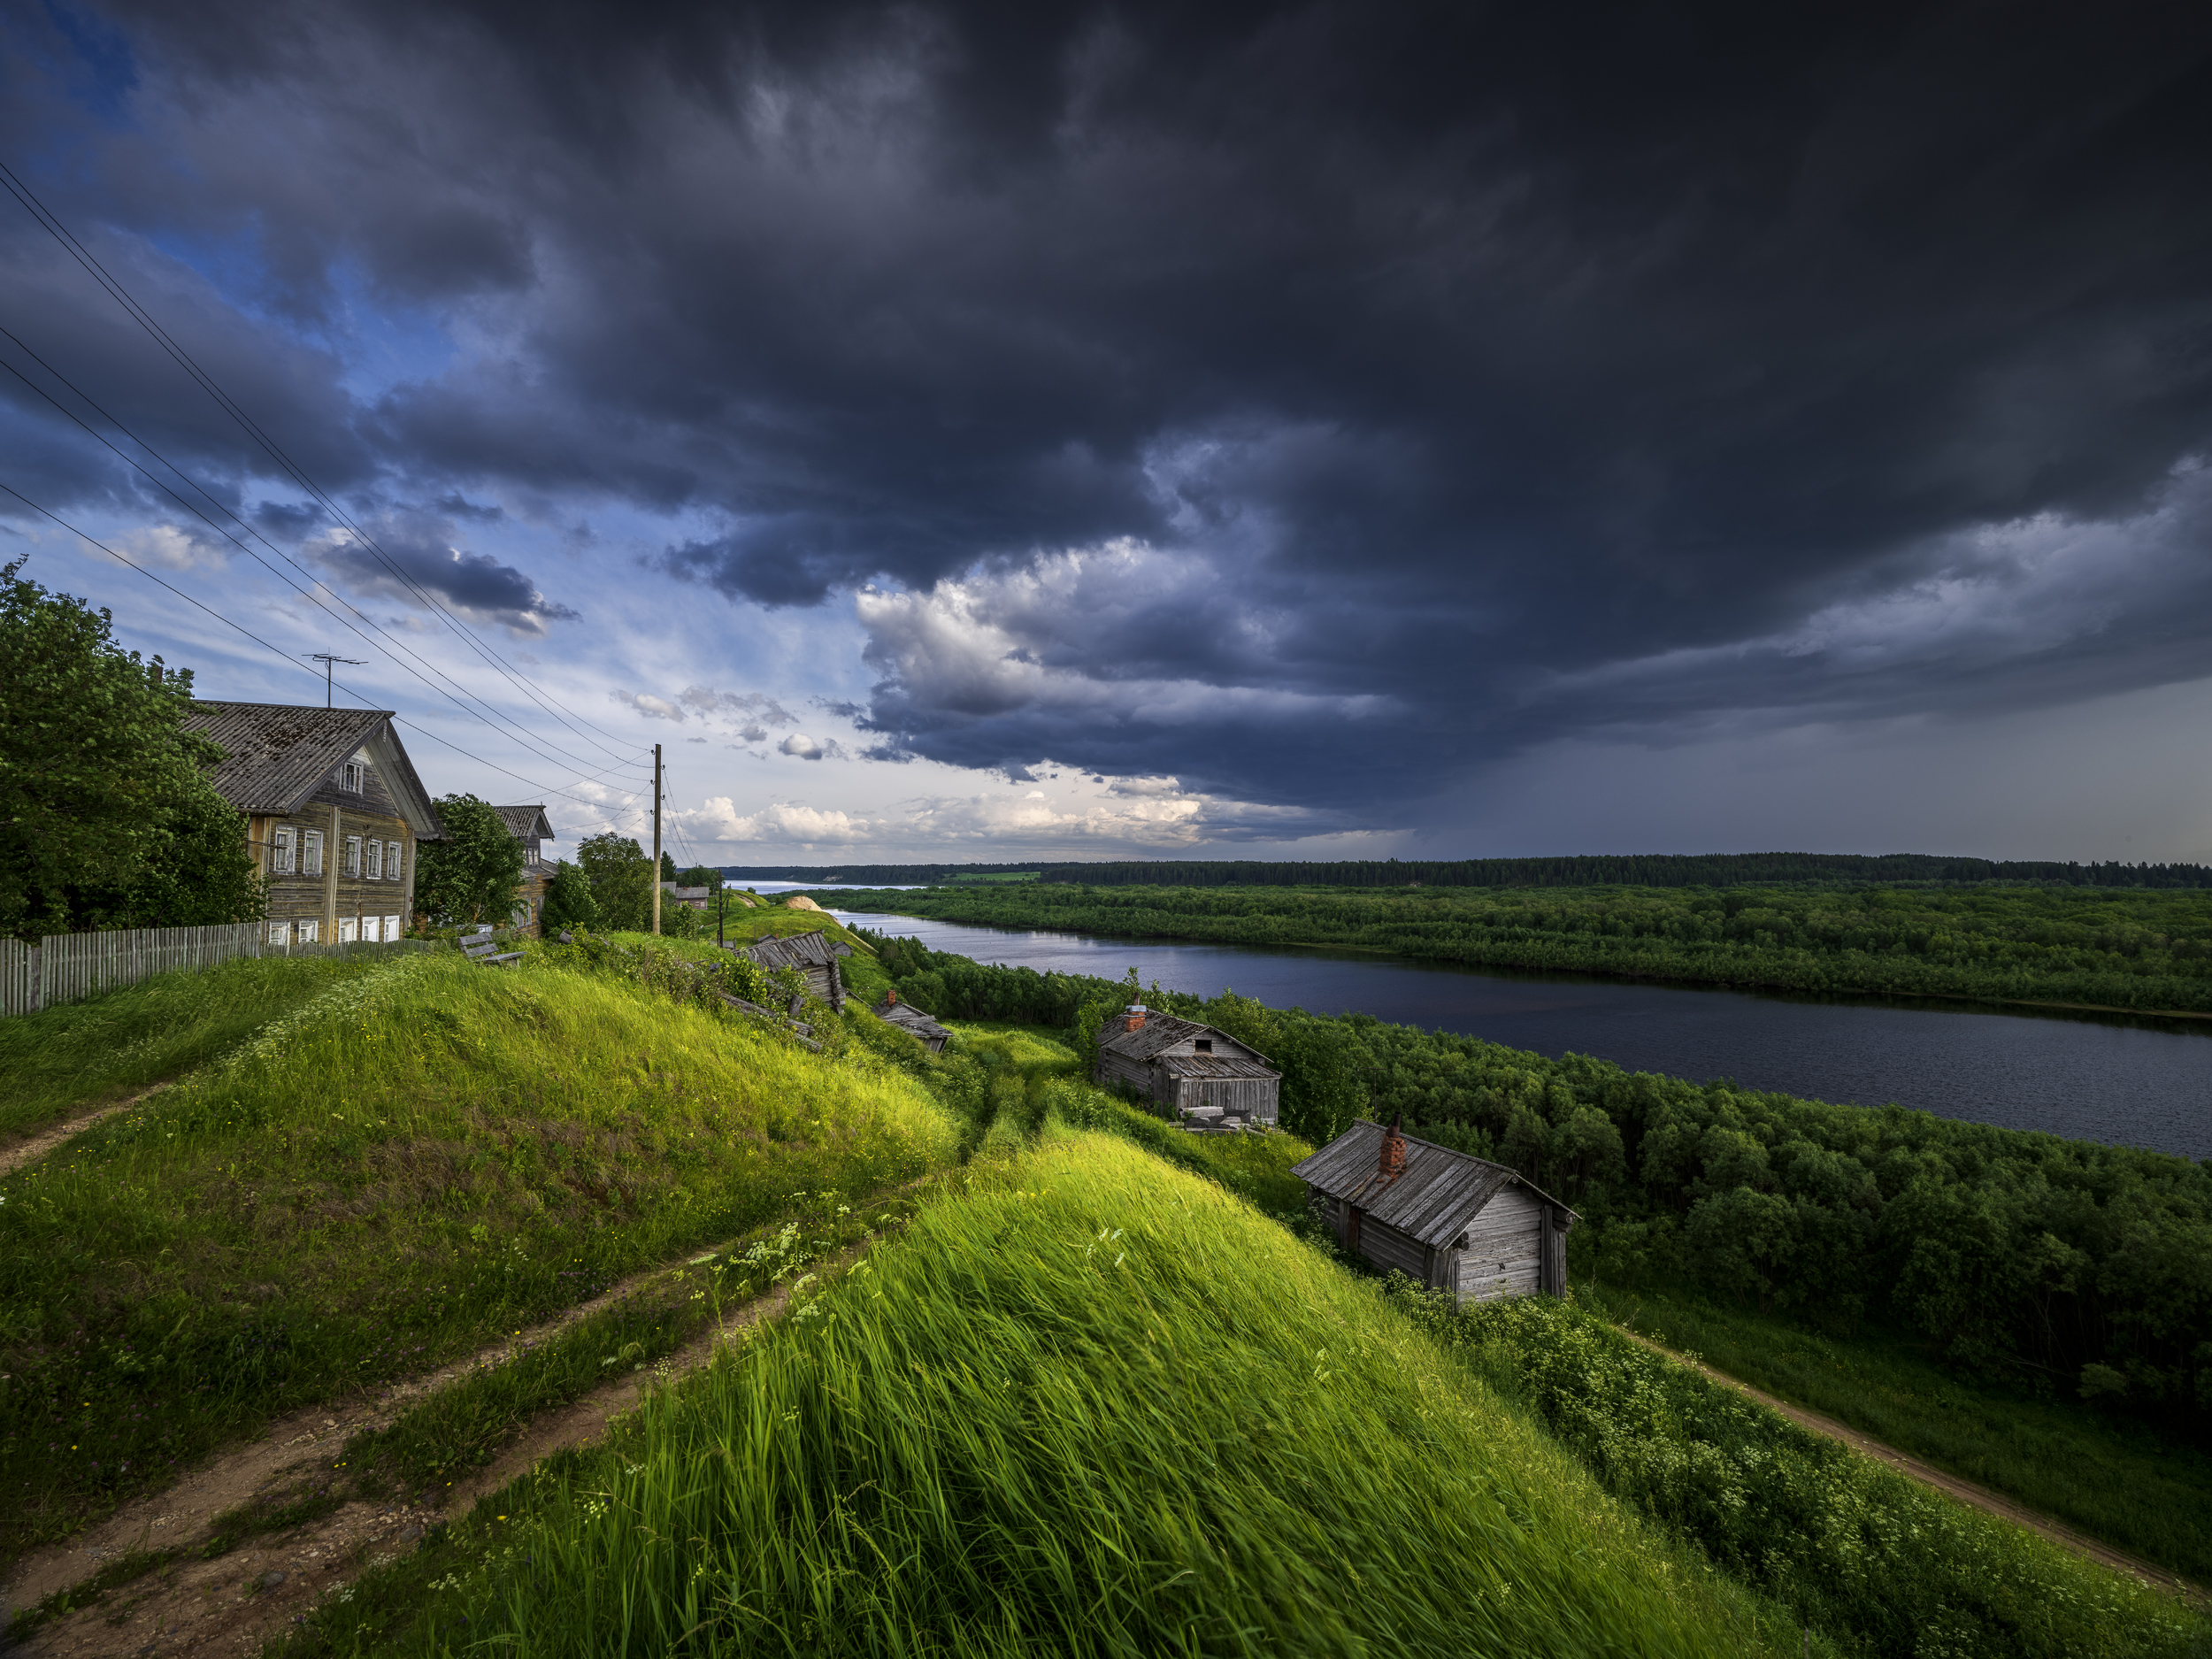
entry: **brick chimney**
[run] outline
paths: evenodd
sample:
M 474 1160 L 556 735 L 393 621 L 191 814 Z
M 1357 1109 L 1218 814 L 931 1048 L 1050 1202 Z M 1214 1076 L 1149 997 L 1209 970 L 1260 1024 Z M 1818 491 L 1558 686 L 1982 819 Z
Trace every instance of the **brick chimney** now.
M 887 1005 L 895 1005 L 898 1001 L 897 994 L 894 988 L 887 993 Z
M 1148 1010 L 1142 1005 L 1131 1005 L 1125 1010 L 1125 1029 L 1129 1032 L 1135 1032 L 1145 1025 Z
M 1378 1171 L 1379 1177 L 1386 1185 L 1392 1183 L 1402 1174 L 1406 1162 L 1406 1147 L 1402 1130 L 1402 1113 L 1395 1115 L 1380 1144 Z

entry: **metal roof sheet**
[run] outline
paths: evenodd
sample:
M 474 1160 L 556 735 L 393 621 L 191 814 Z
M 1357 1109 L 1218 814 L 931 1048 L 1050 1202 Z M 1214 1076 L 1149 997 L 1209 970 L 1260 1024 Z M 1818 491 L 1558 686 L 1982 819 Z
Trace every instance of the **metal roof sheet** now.
M 1394 1180 L 1386 1181 L 1379 1171 L 1384 1125 L 1362 1120 L 1289 1171 L 1322 1192 L 1354 1204 L 1369 1216 L 1409 1234 L 1425 1245 L 1445 1248 L 1507 1183 L 1518 1183 L 1542 1202 L 1566 1210 L 1510 1168 L 1407 1135 L 1404 1171 Z
M 227 754 L 209 775 L 219 794 L 238 810 L 250 813 L 286 815 L 295 812 L 356 752 L 365 749 L 401 814 L 421 838 L 434 838 L 442 833 L 435 810 L 393 728 L 390 710 L 332 709 L 193 700 L 183 718 L 188 728 L 216 741 Z
M 1278 1079 L 1280 1073 L 1260 1063 L 1233 1056 L 1198 1054 L 1163 1056 L 1154 1063 L 1164 1071 L 1174 1077 L 1200 1079 L 1206 1078 Z

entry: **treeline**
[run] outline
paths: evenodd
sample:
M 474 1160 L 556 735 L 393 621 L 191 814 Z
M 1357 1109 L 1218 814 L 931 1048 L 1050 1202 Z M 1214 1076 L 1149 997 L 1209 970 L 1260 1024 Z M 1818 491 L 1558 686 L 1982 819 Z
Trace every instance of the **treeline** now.
M 1669 887 L 1773 883 L 1847 883 L 1860 884 L 2019 882 L 2114 887 L 2212 887 L 2212 867 L 2194 864 L 2006 861 L 1909 854 L 1878 856 L 1765 853 L 1737 855 L 1579 856 L 1434 861 L 1260 862 L 1141 861 L 1066 864 L 1046 868 L 1041 880 L 1096 886 L 1250 886 L 1540 887 L 1632 886 Z
M 1347 946 L 1417 959 L 1544 972 L 1570 972 L 1822 994 L 1863 993 L 2072 1003 L 2129 1010 L 2212 1011 L 2212 893 L 2193 890 L 2124 892 L 2099 887 L 1630 889 L 1498 893 L 1444 889 L 1370 894 L 1263 888 L 1091 887 L 1024 883 L 898 895 L 853 895 L 842 902 L 854 909 L 890 909 L 963 923 L 1256 946 Z
M 1350 1016 L 1326 1018 L 1230 995 L 1206 1000 L 1152 986 L 1141 992 L 1148 1005 L 1219 1026 L 1270 1056 L 1283 1071 L 1283 1126 L 1317 1144 L 1356 1117 L 1403 1117 L 1409 1133 L 1508 1164 L 1579 1211 L 1575 1271 L 1620 1281 L 1647 1274 L 1841 1329 L 1869 1322 L 1916 1333 L 1949 1362 L 1985 1381 L 2039 1385 L 2138 1412 L 2195 1434 L 2212 1426 L 2212 1170 L 2177 1157 L 1939 1118 L 1926 1112 L 1848 1106 L 1646 1074 L 1578 1056 L 1555 1061 L 1467 1037 Z M 879 957 L 908 1000 L 936 1014 L 1063 1026 L 1087 1047 L 1104 1015 L 1138 992 L 1136 983 L 978 964 L 904 940 L 877 939 Z
M 1054 863 L 971 864 L 857 864 L 830 866 L 725 866 L 721 872 L 725 879 L 738 881 L 767 880 L 861 886 L 904 886 L 926 885 L 981 876 L 1026 874 L 1038 877 L 1069 866 Z

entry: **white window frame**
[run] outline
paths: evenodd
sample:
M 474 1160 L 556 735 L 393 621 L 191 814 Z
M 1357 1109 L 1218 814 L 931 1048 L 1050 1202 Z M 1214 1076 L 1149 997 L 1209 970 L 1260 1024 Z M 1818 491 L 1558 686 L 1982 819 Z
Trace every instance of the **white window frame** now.
M 349 879 L 358 879 L 362 876 L 363 858 L 363 837 L 357 835 L 344 837 L 345 858 L 342 873 Z
M 288 921 L 273 921 L 269 924 L 268 942 L 272 945 L 288 946 L 290 942 L 292 924 Z
M 364 766 L 357 761 L 349 761 L 343 764 L 341 772 L 342 787 L 349 792 L 359 794 L 363 789 Z
M 280 826 L 273 832 L 271 849 L 271 874 L 294 874 L 296 870 L 296 833 L 291 826 Z
M 324 849 L 324 833 L 319 830 L 307 830 L 303 833 L 302 841 L 301 873 L 309 876 L 320 876 L 323 872 Z
M 397 840 L 388 842 L 387 872 L 388 879 L 394 881 L 403 880 L 404 870 L 404 844 Z
M 297 942 L 303 944 L 319 943 L 319 921 L 311 919 L 302 919 L 296 924 L 297 930 Z
M 365 879 L 381 879 L 383 875 L 383 842 L 378 839 L 372 838 L 366 841 L 365 849 L 366 861 L 365 870 Z
M 354 942 L 358 938 L 359 929 L 357 918 L 340 918 L 337 924 L 337 943 Z

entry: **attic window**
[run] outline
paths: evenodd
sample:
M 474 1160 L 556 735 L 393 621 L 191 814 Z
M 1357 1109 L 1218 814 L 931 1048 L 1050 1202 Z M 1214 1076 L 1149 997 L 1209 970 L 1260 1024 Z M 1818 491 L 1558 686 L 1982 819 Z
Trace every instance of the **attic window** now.
M 1194 1048 L 1197 1053 L 1211 1054 L 1213 1050 L 1212 1040 L 1206 1038 L 1194 1040 Z
M 342 787 L 348 791 L 357 793 L 362 790 L 363 766 L 357 762 L 347 762 L 342 768 Z

